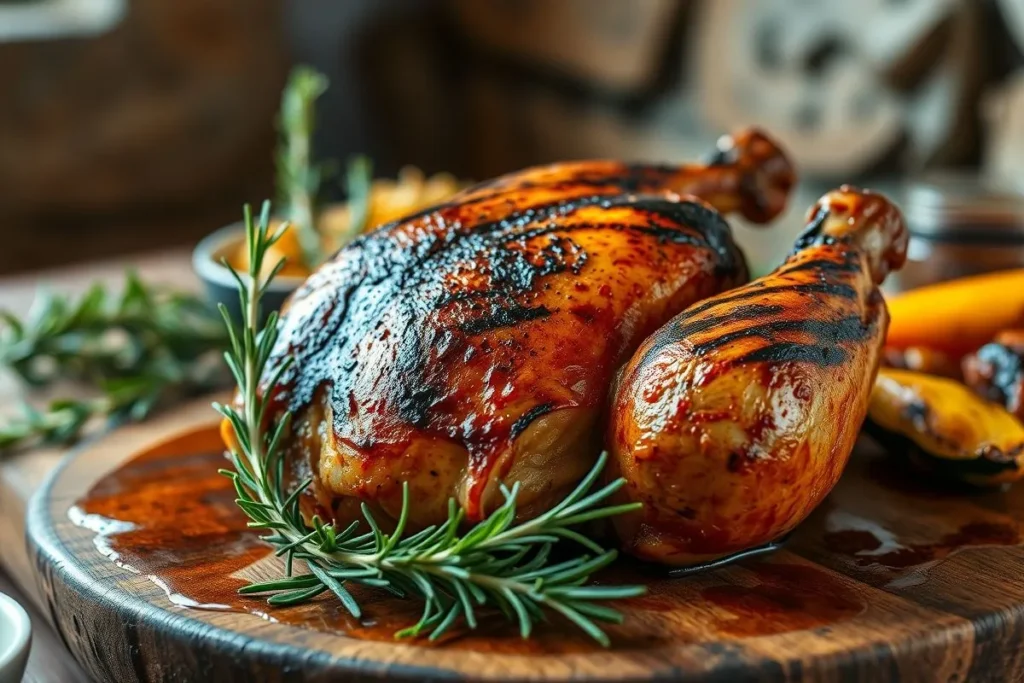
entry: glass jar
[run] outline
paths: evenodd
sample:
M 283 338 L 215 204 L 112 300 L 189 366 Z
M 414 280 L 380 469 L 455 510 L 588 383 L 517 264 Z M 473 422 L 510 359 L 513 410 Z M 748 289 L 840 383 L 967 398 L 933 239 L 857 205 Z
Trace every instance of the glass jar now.
M 908 185 L 904 193 L 903 208 L 910 232 L 907 261 L 903 268 L 891 275 L 886 290 L 895 292 L 968 275 L 1024 267 L 1024 194 L 998 188 L 975 175 L 948 174 L 928 175 Z

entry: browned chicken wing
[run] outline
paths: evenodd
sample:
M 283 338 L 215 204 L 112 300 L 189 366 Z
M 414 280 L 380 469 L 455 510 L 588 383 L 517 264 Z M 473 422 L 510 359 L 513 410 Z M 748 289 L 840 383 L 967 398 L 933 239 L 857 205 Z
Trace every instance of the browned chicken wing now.
M 880 195 L 845 187 L 827 194 L 809 214 L 809 225 L 796 244 L 796 252 L 773 274 L 690 307 L 651 336 L 623 369 L 612 406 L 609 436 L 611 475 L 626 477 L 625 497 L 645 503 L 642 511 L 615 520 L 624 549 L 640 557 L 673 565 L 699 564 L 773 541 L 795 527 L 816 507 L 839 479 L 863 422 L 889 318 L 877 285 L 904 260 L 908 234 L 898 210 Z
M 634 166 L 604 161 L 561 164 L 515 173 L 462 192 L 447 203 L 376 230 L 345 247 L 295 294 L 285 313 L 266 379 L 290 356 L 295 361 L 272 392 L 273 405 L 295 412 L 287 453 L 298 475 L 311 475 L 320 511 L 343 521 L 356 516 L 359 503 L 368 503 L 377 515 L 394 518 L 401 506 L 401 481 L 411 484 L 411 519 L 423 526 L 446 518 L 448 497 L 455 496 L 471 520 L 481 519 L 500 499 L 499 482 L 520 481 L 522 514 L 530 515 L 552 504 L 592 466 L 603 444 L 599 423 L 614 372 L 648 334 L 691 303 L 747 281 L 747 268 L 727 225 L 715 210 L 738 211 L 754 221 L 768 220 L 781 210 L 795 178 L 788 162 L 772 141 L 753 131 L 724 142 L 709 166 Z

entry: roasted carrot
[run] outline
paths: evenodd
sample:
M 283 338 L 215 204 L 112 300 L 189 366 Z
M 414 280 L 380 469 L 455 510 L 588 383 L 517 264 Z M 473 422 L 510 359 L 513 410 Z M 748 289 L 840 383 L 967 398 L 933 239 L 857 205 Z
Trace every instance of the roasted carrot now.
M 1024 268 L 963 278 L 915 289 L 891 298 L 887 301 L 891 317 L 886 344 L 890 348 L 925 347 L 960 356 L 978 348 L 989 341 L 1001 330 L 1020 325 L 1024 320 Z

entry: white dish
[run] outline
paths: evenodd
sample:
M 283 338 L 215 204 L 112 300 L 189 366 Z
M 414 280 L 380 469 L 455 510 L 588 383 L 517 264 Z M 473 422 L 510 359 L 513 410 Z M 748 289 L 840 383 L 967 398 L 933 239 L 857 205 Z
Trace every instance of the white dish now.
M 31 633 L 31 626 L 28 615 L 20 605 L 7 595 L 0 593 L 0 683 L 20 683 L 26 667 L 30 647 Z

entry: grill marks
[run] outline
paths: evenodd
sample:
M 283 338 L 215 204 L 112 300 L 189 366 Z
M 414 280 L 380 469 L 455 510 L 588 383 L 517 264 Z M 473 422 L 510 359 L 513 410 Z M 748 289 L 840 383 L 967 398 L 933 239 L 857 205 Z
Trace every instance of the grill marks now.
M 529 425 L 537 419 L 550 412 L 557 406 L 550 402 L 545 402 L 534 406 L 515 421 L 510 430 L 510 438 L 515 439 L 523 433 Z
M 736 360 L 736 364 L 763 362 L 779 363 L 784 362 L 803 362 L 825 367 L 840 365 L 848 359 L 848 352 L 841 348 L 792 342 L 778 342 L 768 346 L 752 351 Z
M 716 212 L 693 202 L 673 202 L 658 198 L 593 195 L 533 206 L 513 213 L 503 219 L 481 223 L 468 229 L 446 233 L 444 241 L 431 251 L 404 285 L 415 287 L 433 279 L 429 271 L 450 273 L 461 264 L 468 264 L 487 280 L 487 286 L 467 289 L 453 288 L 451 284 L 433 300 L 436 309 L 452 300 L 493 299 L 502 296 L 516 296 L 532 292 L 537 278 L 570 270 L 577 275 L 586 263 L 587 255 L 570 237 L 573 232 L 595 228 L 635 233 L 679 244 L 712 249 L 725 261 L 721 267 L 732 272 L 743 266 L 742 259 L 733 244 L 729 227 Z M 590 206 L 604 209 L 633 208 L 646 212 L 654 219 L 669 222 L 670 226 L 654 223 L 646 225 L 619 223 L 555 222 Z M 535 243 L 544 236 L 551 239 L 540 247 Z
M 689 338 L 695 335 L 709 331 L 737 321 L 749 321 L 779 314 L 786 310 L 782 304 L 750 304 L 731 308 L 718 315 L 692 318 L 688 315 L 677 323 L 675 333 L 679 338 Z
M 691 307 L 677 318 L 670 334 L 663 335 L 649 351 L 648 356 L 675 340 L 689 340 L 688 350 L 695 358 L 718 353 L 723 362 L 730 365 L 758 362 L 804 362 L 822 366 L 835 366 L 848 360 L 848 345 L 861 342 L 874 335 L 876 322 L 872 316 L 864 318 L 856 312 L 858 291 L 853 282 L 860 270 L 861 259 L 855 250 L 842 246 L 825 246 L 826 251 L 804 259 L 794 257 L 774 276 Z M 722 351 L 735 344 L 730 352 Z M 737 343 L 749 339 L 748 345 Z
M 830 211 L 824 206 L 822 206 L 817 209 L 814 216 L 807 225 L 794 244 L 794 254 L 815 244 L 827 243 L 830 238 L 822 233 Z
M 544 318 L 551 315 L 551 311 L 544 305 L 532 307 L 518 305 L 513 302 L 513 304 L 495 308 L 493 311 L 458 325 L 459 329 L 466 334 L 473 335 L 500 328 L 512 326 L 524 322 Z
M 737 340 L 749 337 L 759 337 L 769 341 L 776 339 L 780 335 L 796 335 L 808 337 L 830 347 L 837 344 L 860 341 L 866 338 L 870 329 L 862 321 L 859 316 L 849 316 L 836 320 L 823 320 L 807 319 L 759 321 L 753 326 L 725 333 L 703 342 L 692 345 L 692 352 L 698 356 L 705 355 Z M 783 344 L 799 344 L 791 341 L 773 342 Z M 806 347 L 814 344 L 801 344 Z
M 849 284 L 833 282 L 817 282 L 777 285 L 767 285 L 755 282 L 733 293 L 729 293 L 713 298 L 689 308 L 686 312 L 687 317 L 700 315 L 708 311 L 722 307 L 726 311 L 728 306 L 752 299 L 769 298 L 782 293 L 790 293 L 800 297 L 805 297 L 819 295 L 849 299 L 854 299 L 857 295 L 855 288 Z
M 686 312 L 687 317 L 694 317 L 723 306 L 723 311 L 736 304 L 753 299 L 769 298 L 789 292 L 799 297 L 821 296 L 852 300 L 858 296 L 857 288 L 843 280 L 860 270 L 861 259 L 858 252 L 844 249 L 840 254 L 833 253 L 828 256 L 803 260 L 792 259 L 770 280 L 761 280 L 729 293 L 723 294 L 691 307 Z M 819 275 L 816 280 L 804 281 L 808 274 Z M 781 281 L 785 284 L 767 284 Z
M 677 202 L 658 197 L 642 197 L 632 200 L 631 206 L 652 216 L 657 217 L 669 222 L 673 225 L 692 226 L 704 241 L 705 245 L 714 250 L 718 256 L 716 274 L 734 273 L 741 269 L 745 272 L 746 265 L 733 240 L 729 226 L 719 213 L 700 203 L 687 201 Z M 669 236 L 664 237 L 668 239 L 674 239 Z
M 429 255 L 400 287 L 403 291 L 432 289 L 432 285 L 441 284 L 440 290 L 427 297 L 436 311 L 453 302 L 461 302 L 458 316 L 468 318 L 458 325 L 465 333 L 474 334 L 551 315 L 550 309 L 528 305 L 528 300 L 537 294 L 537 281 L 540 277 L 569 272 L 578 276 L 587 261 L 587 255 L 571 236 L 576 231 L 599 229 L 633 233 L 655 237 L 660 241 L 714 250 L 720 273 L 737 273 L 746 267 L 733 242 L 729 226 L 715 211 L 694 202 L 677 202 L 649 197 L 595 195 L 529 207 L 500 220 L 486 222 L 455 233 Z M 588 207 L 636 209 L 649 215 L 652 221 L 646 225 L 619 223 L 558 222 Z M 460 271 L 471 271 L 472 278 L 459 278 Z M 431 273 L 442 273 L 440 283 Z M 538 245 L 546 237 L 548 242 Z
M 856 251 L 844 249 L 841 253 L 833 253 L 825 257 L 802 260 L 792 259 L 770 280 L 756 281 L 733 292 L 725 293 L 689 308 L 686 312 L 686 316 L 696 316 L 712 309 L 762 297 L 768 298 L 788 292 L 800 297 L 819 295 L 852 300 L 858 296 L 857 288 L 843 280 L 860 270 L 861 258 Z M 815 281 L 802 281 L 808 273 L 820 275 Z M 782 280 L 785 284 L 767 284 Z

